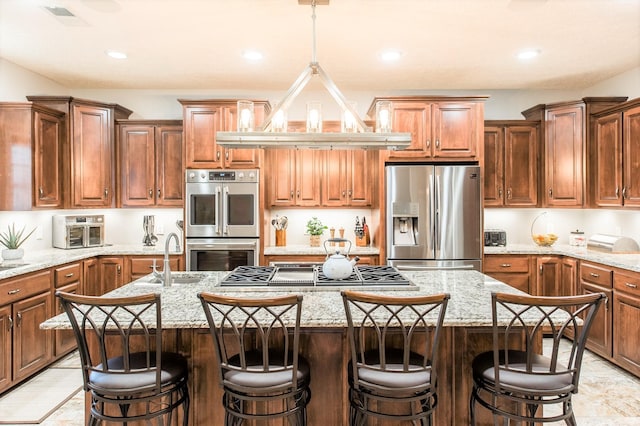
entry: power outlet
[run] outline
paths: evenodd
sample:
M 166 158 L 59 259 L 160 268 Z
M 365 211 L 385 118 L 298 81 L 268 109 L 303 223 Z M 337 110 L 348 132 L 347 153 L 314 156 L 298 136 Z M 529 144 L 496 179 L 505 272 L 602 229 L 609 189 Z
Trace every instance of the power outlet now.
M 160 235 L 164 235 L 164 228 L 163 224 L 158 223 L 155 227 L 156 229 L 156 234 Z
M 36 228 L 35 235 L 36 240 L 42 240 L 43 238 L 43 232 L 41 227 L 39 226 Z

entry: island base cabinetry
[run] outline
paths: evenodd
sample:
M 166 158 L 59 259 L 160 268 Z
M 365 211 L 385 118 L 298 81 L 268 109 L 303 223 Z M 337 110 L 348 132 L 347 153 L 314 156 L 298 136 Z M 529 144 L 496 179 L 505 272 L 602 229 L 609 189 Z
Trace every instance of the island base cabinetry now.
M 300 338 L 300 351 L 311 365 L 311 400 L 308 406 L 308 425 L 347 425 L 349 410 L 347 366 L 349 362 L 349 350 L 345 327 L 321 328 L 302 328 Z M 492 348 L 492 332 L 490 327 L 443 327 L 439 350 L 440 356 L 437 368 L 438 380 L 438 402 L 434 415 L 434 424 L 455 426 L 469 424 L 469 400 L 473 384 L 470 364 L 475 356 Z M 190 407 L 189 424 L 195 426 L 224 425 L 224 410 L 222 404 L 223 391 L 220 385 L 217 361 L 211 336 L 208 329 L 164 329 L 164 349 L 180 352 L 188 358 L 190 366 L 189 377 Z M 476 412 L 479 425 L 493 425 L 491 413 L 478 406 Z M 379 420 L 368 423 L 380 426 L 398 425 L 397 422 Z M 285 426 L 287 422 L 281 419 L 259 424 Z M 510 343 L 511 348 L 522 348 L 522 342 L 515 341 Z M 87 419 L 89 400 L 87 396 L 85 415 Z M 246 426 L 255 424 L 245 421 Z
M 640 274 L 628 275 L 623 273 L 615 272 L 614 278 L 613 315 L 614 320 L 613 331 L 613 354 L 614 362 L 637 376 L 640 376 L 640 337 L 638 333 L 638 324 L 640 324 Z

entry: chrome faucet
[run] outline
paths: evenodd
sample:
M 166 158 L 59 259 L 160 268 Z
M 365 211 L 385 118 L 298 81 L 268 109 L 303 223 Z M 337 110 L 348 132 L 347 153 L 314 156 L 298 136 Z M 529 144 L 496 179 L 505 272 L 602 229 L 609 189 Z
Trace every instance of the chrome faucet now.
M 164 287 L 170 287 L 172 282 L 170 265 L 169 252 L 170 240 L 174 237 L 176 245 L 175 251 L 180 251 L 180 243 L 179 238 L 177 234 L 172 232 L 167 235 L 165 242 L 164 256 L 163 265 L 163 271 L 161 272 L 156 270 L 156 265 L 154 259 L 153 268 L 153 275 L 161 281 L 162 281 Z

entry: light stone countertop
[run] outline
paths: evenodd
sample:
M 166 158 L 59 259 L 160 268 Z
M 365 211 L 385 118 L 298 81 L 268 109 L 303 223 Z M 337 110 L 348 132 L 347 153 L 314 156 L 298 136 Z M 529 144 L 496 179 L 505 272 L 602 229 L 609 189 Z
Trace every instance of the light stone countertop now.
M 345 327 L 346 323 L 343 304 L 340 294 L 339 288 L 332 287 L 325 290 L 317 290 L 312 288 L 278 287 L 251 288 L 219 287 L 218 283 L 228 273 L 224 272 L 176 272 L 175 277 L 196 277 L 200 279 L 197 283 L 175 285 L 168 287 L 148 283 L 149 277 L 144 277 L 109 293 L 108 296 L 128 296 L 152 292 L 161 293 L 163 328 L 209 328 L 197 294 L 202 291 L 251 298 L 262 298 L 294 293 L 303 295 L 303 302 L 301 323 L 304 328 L 320 327 L 324 328 Z M 401 272 L 417 286 L 417 290 L 393 290 L 381 291 L 380 294 L 414 296 L 420 294 L 435 294 L 446 292 L 451 295 L 445 319 L 445 326 L 491 326 L 491 307 L 490 299 L 492 291 L 517 293 L 521 292 L 503 283 L 476 271 L 422 271 L 418 272 Z M 69 323 L 65 315 L 61 314 L 43 323 L 40 327 L 46 329 L 69 328 Z M 378 292 L 366 290 L 369 294 Z
M 640 272 L 640 253 L 607 253 L 598 251 L 590 250 L 585 247 L 579 247 L 567 245 L 554 245 L 550 247 L 543 247 L 532 244 L 509 244 L 505 247 L 484 247 L 484 255 L 496 254 L 511 255 L 518 254 L 547 255 L 560 255 L 569 256 L 577 259 L 589 261 L 636 272 Z

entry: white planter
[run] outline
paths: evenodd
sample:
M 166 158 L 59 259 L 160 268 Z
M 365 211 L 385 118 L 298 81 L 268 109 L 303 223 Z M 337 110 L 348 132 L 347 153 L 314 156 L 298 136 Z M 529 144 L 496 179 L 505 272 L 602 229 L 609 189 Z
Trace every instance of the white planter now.
M 2 250 L 1 255 L 3 259 L 4 260 L 9 261 L 22 259 L 24 255 L 24 249 L 20 248 L 16 249 L 6 249 Z

